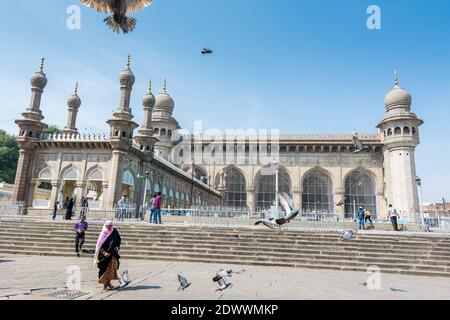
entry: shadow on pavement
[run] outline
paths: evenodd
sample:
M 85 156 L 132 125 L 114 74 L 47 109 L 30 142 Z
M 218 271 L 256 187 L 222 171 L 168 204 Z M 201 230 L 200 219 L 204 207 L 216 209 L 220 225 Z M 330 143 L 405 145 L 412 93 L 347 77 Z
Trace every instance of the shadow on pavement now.
M 131 287 L 132 286 L 123 289 L 122 291 L 136 291 L 141 290 L 158 289 L 162 289 L 162 287 L 158 286 L 149 286 L 139 285 L 141 286 L 137 286 Z

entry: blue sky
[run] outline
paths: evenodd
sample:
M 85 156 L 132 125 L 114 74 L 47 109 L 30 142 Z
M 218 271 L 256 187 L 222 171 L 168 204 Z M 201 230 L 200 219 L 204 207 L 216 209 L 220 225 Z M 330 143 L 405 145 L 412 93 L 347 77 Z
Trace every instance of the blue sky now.
M 423 179 L 424 201 L 439 201 L 444 196 L 450 199 L 450 167 L 446 160 L 450 158 L 450 1 L 405 0 L 367 1 L 359 0 L 319 1 L 285 0 L 155 0 L 152 6 L 133 15 L 139 20 L 136 31 L 126 36 L 111 33 L 101 20 L 106 16 L 81 5 L 76 0 L 17 0 L 3 3 L 3 12 L 7 12 L 0 21 L 0 36 L 3 44 L 0 53 L 0 127 L 14 133 L 18 130 L 12 121 L 26 108 L 30 97 L 29 78 L 38 68 L 42 56 L 46 57 L 45 71 L 49 80 L 42 102 L 42 109 L 48 123 L 64 127 L 67 115 L 66 100 L 73 90 L 75 80 L 80 82 L 79 94 L 83 101 L 78 118 L 78 128 L 82 131 L 107 132 L 106 120 L 117 107 L 119 100 L 118 75 L 125 65 L 128 52 L 132 54 L 132 67 L 137 79 L 132 98 L 132 105 L 138 123 L 142 118 L 141 100 L 149 80 L 154 81 L 154 93 L 160 92 L 164 76 L 168 78 L 168 90 L 176 102 L 174 115 L 185 128 L 192 129 L 195 120 L 203 120 L 205 128 L 236 128 L 279 129 L 285 133 L 323 133 L 376 132 L 376 126 L 385 113 L 384 96 L 392 87 L 393 69 L 398 68 L 401 86 L 411 92 L 414 100 L 413 109 L 425 122 L 416 156 L 418 174 Z M 382 30 L 370 30 L 366 27 L 367 7 L 373 4 L 380 6 L 382 14 Z M 81 10 L 81 30 L 68 30 L 66 25 L 68 5 L 80 5 Z M 214 56 L 203 56 L 199 53 L 204 46 L 215 50 Z

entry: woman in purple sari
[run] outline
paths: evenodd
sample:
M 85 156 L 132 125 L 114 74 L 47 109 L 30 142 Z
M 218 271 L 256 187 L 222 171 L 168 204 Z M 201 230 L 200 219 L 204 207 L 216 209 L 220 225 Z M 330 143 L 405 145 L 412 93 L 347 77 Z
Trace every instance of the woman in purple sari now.
M 107 220 L 97 241 L 95 256 L 94 265 L 99 268 L 99 278 L 98 282 L 104 285 L 104 290 L 111 290 L 115 288 L 111 283 L 112 280 L 119 280 L 117 273 L 120 264 L 119 261 L 120 258 L 119 253 L 121 242 L 121 238 L 119 232 L 113 226 L 113 221 Z

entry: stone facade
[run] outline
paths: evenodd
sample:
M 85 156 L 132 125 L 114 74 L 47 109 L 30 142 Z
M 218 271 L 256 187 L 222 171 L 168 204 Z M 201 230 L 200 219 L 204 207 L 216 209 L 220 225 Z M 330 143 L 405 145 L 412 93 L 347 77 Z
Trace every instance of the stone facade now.
M 404 218 L 414 220 L 419 211 L 414 152 L 419 142 L 419 128 L 423 123 L 411 110 L 412 96 L 399 86 L 396 74 L 394 88 L 385 98 L 386 114 L 378 125 L 378 133 L 368 134 L 320 135 L 278 135 L 275 144 L 250 139 L 219 142 L 205 135 L 199 137 L 189 134 L 180 135 L 181 127 L 173 115 L 175 104 L 167 89 L 167 81 L 158 97 L 153 96 L 151 86 L 143 99 L 144 118 L 141 126 L 134 122 L 130 102 L 130 96 L 135 80 L 128 61 L 127 67 L 120 75 L 121 97 L 118 109 L 107 122 L 110 127 L 110 136 L 80 135 L 76 128 L 76 116 L 81 104 L 77 89 L 68 101 L 69 114 L 67 124 L 62 134 L 50 136 L 40 134 L 46 126 L 40 108 L 40 97 L 47 83 L 42 67 L 32 78 L 32 95 L 30 106 L 16 122 L 21 130 L 18 139 L 20 155 L 13 199 L 23 201 L 32 207 L 35 188 L 43 181 L 52 184 L 52 191 L 48 206 L 54 203 L 61 191 L 65 197 L 75 196 L 78 202 L 82 196 L 91 194 L 101 206 L 113 206 L 125 192 L 138 205 L 143 202 L 144 182 L 137 177 L 145 174 L 148 178 L 148 195 L 157 190 L 163 192 L 168 207 L 184 207 L 199 203 L 246 207 L 252 211 L 270 208 L 275 198 L 275 178 L 262 173 L 265 166 L 260 162 L 255 163 L 249 160 L 255 150 L 265 150 L 268 157 L 276 156 L 279 164 L 279 190 L 292 196 L 296 206 L 304 212 L 337 213 L 343 218 L 352 218 L 359 206 L 369 209 L 380 218 L 386 218 L 388 204 L 392 204 Z M 190 154 L 182 164 L 173 160 L 186 139 L 193 142 L 187 144 Z M 197 161 L 196 157 L 206 153 L 223 155 L 224 161 Z M 367 149 L 363 152 L 355 152 L 355 138 L 359 139 Z M 138 135 L 133 134 L 138 127 Z

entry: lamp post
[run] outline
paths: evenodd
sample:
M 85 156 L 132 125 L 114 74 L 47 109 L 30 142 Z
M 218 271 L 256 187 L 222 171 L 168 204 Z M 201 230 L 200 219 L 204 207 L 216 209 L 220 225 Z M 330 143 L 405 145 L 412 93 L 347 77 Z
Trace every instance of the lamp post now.
M 147 184 L 150 174 L 151 173 L 147 170 L 144 175 L 137 175 L 138 178 L 144 180 L 144 194 L 142 207 L 141 212 L 141 220 L 143 220 L 146 212 L 146 206 L 147 188 Z
M 354 218 L 355 222 L 357 220 L 356 207 L 356 198 L 354 195 L 353 200 L 353 204 Z
M 425 224 L 423 209 L 423 204 L 422 191 L 421 186 L 422 182 L 420 178 L 418 177 L 416 177 L 416 182 L 418 187 L 419 199 L 420 214 L 421 222 L 422 226 L 426 225 Z
M 279 166 L 278 162 L 274 159 L 272 162 L 273 167 L 274 165 L 275 171 L 275 213 L 277 219 L 278 217 L 278 213 L 279 201 L 278 197 L 279 189 Z

